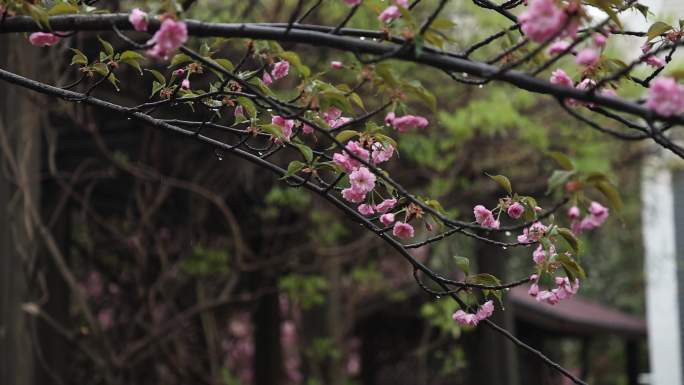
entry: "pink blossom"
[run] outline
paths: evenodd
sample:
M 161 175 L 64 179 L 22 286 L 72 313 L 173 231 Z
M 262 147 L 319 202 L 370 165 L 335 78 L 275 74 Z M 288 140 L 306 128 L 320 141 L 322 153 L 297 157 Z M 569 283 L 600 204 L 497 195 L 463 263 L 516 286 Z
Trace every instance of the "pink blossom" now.
M 50 33 L 36 32 L 29 35 L 29 40 L 32 45 L 37 46 L 51 46 L 59 42 L 60 37 L 54 34 Z
M 600 54 L 595 49 L 591 48 L 585 48 L 578 53 L 576 59 L 576 63 L 580 65 L 587 66 L 594 66 L 598 62 L 600 58 Z
M 345 147 L 345 149 L 342 154 L 336 152 L 333 156 L 333 161 L 345 170 L 345 172 L 350 172 L 360 166 L 360 162 L 348 155 L 353 154 L 358 157 L 367 161 L 369 157 L 369 152 L 364 148 L 356 141 L 349 141 Z
M 344 66 L 342 62 L 340 61 L 331 61 L 330 63 L 330 67 L 333 69 L 342 69 Z
M 264 72 L 262 76 L 262 82 L 267 86 L 272 84 L 273 83 L 273 79 L 269 73 L 265 71 Z
M 275 64 L 273 69 L 271 73 L 271 75 L 275 80 L 279 80 L 287 76 L 289 72 L 290 63 L 286 60 L 281 60 Z
M 535 297 L 538 295 L 539 291 L 539 287 L 537 283 L 533 283 L 530 287 L 528 291 L 528 294 L 533 297 Z
M 386 226 L 390 226 L 395 220 L 395 214 L 391 213 L 387 213 L 380 216 L 380 221 Z
M 334 153 L 333 156 L 333 162 L 341 167 L 347 173 L 351 172 L 354 168 L 358 166 L 358 162 L 350 157 L 345 153 Z
M 678 84 L 675 79 L 668 77 L 657 77 L 651 84 L 648 97 L 646 102 L 646 106 L 662 116 L 667 117 L 680 114 L 684 111 L 684 87 Z
M 393 198 L 389 199 L 384 200 L 379 204 L 375 206 L 375 210 L 376 210 L 381 213 L 384 213 L 391 209 L 396 205 L 397 201 L 397 199 Z
M 341 116 L 342 112 L 339 108 L 334 107 L 330 107 L 327 112 L 323 112 L 323 118 L 326 123 L 332 128 L 337 128 L 351 121 L 351 118 Z
M 546 301 L 548 303 L 552 305 L 553 305 L 557 304 L 560 300 L 557 296 L 556 294 L 551 291 L 545 290 L 543 290 L 538 293 L 536 297 L 537 301 L 542 302 Z
M 360 213 L 366 216 L 369 216 L 374 214 L 374 211 L 372 206 L 368 204 L 361 204 L 357 208 Z
M 113 308 L 109 307 L 103 309 L 98 312 L 97 316 L 98 322 L 101 328 L 105 331 L 111 329 L 114 325 L 114 312 Z
M 305 134 L 313 134 L 314 130 L 315 129 L 311 126 L 305 123 L 302 126 L 302 132 Z
M 594 43 L 597 47 L 601 47 L 605 46 L 606 42 L 607 42 L 607 38 L 604 34 L 600 33 L 598 33 L 593 35 L 593 39 Z
M 398 221 L 394 224 L 393 231 L 393 235 L 400 238 L 409 239 L 413 237 L 414 235 L 414 229 L 410 224 L 399 221 Z
M 601 95 L 607 97 L 617 97 L 617 93 L 614 89 L 610 88 L 605 88 L 600 91 Z
M 494 217 L 491 211 L 487 209 L 481 205 L 476 205 L 473 210 L 476 221 L 479 225 L 490 228 L 494 229 L 498 229 L 500 224 Z
M 574 85 L 572 80 L 563 69 L 557 69 L 551 73 L 550 82 L 553 84 L 560 85 L 568 87 L 573 87 Z
M 475 314 L 469 313 L 462 310 L 458 310 L 452 315 L 452 319 L 458 323 L 463 326 L 476 326 L 479 322 L 484 320 L 488 318 L 493 314 L 494 310 L 494 306 L 493 301 L 489 300 L 480 306 Z
M 533 261 L 537 264 L 541 264 L 548 260 L 548 259 L 557 255 L 555 248 L 552 244 L 547 252 L 540 244 L 535 251 L 533 253 Z
M 533 223 L 530 227 L 523 230 L 523 234 L 517 237 L 518 242 L 523 243 L 529 243 L 539 241 L 543 237 L 546 232 L 547 228 L 542 223 L 537 221 L 538 222 Z
M 549 55 L 556 55 L 565 52 L 565 50 L 571 45 L 567 42 L 563 41 L 556 41 L 549 46 L 548 51 L 547 51 Z
M 369 192 L 373 190 L 375 186 L 376 176 L 370 171 L 365 167 L 360 167 L 352 172 L 349 177 L 352 187 L 360 191 Z
M 577 206 L 573 206 L 569 208 L 567 212 L 567 215 L 570 219 L 575 220 L 579 218 L 580 214 L 580 210 Z
M 520 216 L 524 213 L 525 209 L 523 205 L 518 202 L 516 202 L 509 206 L 507 213 L 511 218 L 516 219 L 520 218 Z
M 186 90 L 190 89 L 190 83 L 189 79 L 185 78 L 181 83 L 181 88 L 185 90 Z
M 452 319 L 458 323 L 463 326 L 477 326 L 478 322 L 477 315 L 468 313 L 462 310 L 458 310 L 452 315 Z
M 147 31 L 148 27 L 148 15 L 144 12 L 138 8 L 134 8 L 131 12 L 129 16 L 129 21 L 133 26 L 136 31 Z
M 586 90 L 596 85 L 596 82 L 593 80 L 588 78 L 584 78 L 576 87 L 576 89 L 581 90 Z M 593 107 L 593 103 L 587 103 L 580 101 L 576 99 L 568 99 L 566 103 L 570 106 L 578 106 L 585 105 L 589 107 Z
M 405 132 L 413 128 L 424 128 L 428 126 L 429 122 L 427 119 L 421 116 L 407 115 L 400 117 L 395 117 L 391 123 L 394 129 L 401 133 Z
M 382 163 L 390 159 L 395 151 L 394 147 L 390 144 L 383 145 L 383 144 L 379 142 L 375 142 L 372 146 L 372 151 L 371 158 L 374 164 Z
M 521 28 L 524 34 L 532 41 L 540 43 L 545 41 L 551 38 L 560 32 L 566 21 L 567 17 L 566 13 L 557 6 L 554 0 L 530 0 L 528 9 L 523 12 L 517 19 L 521 24 Z
M 641 46 L 641 50 L 644 54 L 649 52 L 652 48 L 652 44 L 648 42 L 646 42 Z
M 293 128 L 295 124 L 295 120 L 286 119 L 278 115 L 274 115 L 272 119 L 271 123 L 280 127 L 283 135 L 285 139 L 289 141 L 293 131 Z
M 155 46 L 147 51 L 147 55 L 153 58 L 167 60 L 170 55 L 186 42 L 188 37 L 186 24 L 184 22 L 171 19 L 165 19 L 162 23 L 159 29 L 147 43 Z
M 243 119 L 244 117 L 244 107 L 240 105 L 239 104 L 236 108 L 235 106 L 234 115 L 236 119 L 238 118 Z
M 392 125 L 395 118 L 396 118 L 396 114 L 393 112 L 389 112 L 384 119 L 385 124 L 390 126 Z
M 351 187 L 342 190 L 342 195 L 344 199 L 350 202 L 355 203 L 359 203 L 363 201 L 366 197 L 366 192 L 358 189 L 353 188 L 355 187 Z
M 489 317 L 493 314 L 494 310 L 494 305 L 492 300 L 489 300 L 480 306 L 479 310 L 477 311 L 476 316 L 480 322 L 481 321 Z
M 590 203 L 589 211 L 591 216 L 598 226 L 601 226 L 609 216 L 609 212 L 608 208 L 604 207 L 599 203 L 594 201 Z
M 186 71 L 182 68 L 180 68 L 173 71 L 173 75 L 177 76 L 175 77 L 180 77 L 184 76 L 185 72 Z
M 401 17 L 401 12 L 397 6 L 393 5 L 387 8 L 383 11 L 381 13 L 378 17 L 379 20 L 386 23 L 390 22 L 393 20 Z
M 662 59 L 654 55 L 650 55 L 643 60 L 643 62 L 650 66 L 654 68 L 661 68 L 665 66 L 666 62 Z

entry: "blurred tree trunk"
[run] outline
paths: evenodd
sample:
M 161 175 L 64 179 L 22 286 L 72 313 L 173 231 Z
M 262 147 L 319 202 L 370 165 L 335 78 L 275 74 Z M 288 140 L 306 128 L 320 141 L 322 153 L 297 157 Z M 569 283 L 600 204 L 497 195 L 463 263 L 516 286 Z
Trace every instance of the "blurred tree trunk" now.
M 23 185 L 33 193 L 29 196 L 21 195 L 17 197 L 17 179 L 10 169 L 6 156 L 1 155 L 4 150 L 0 150 L 0 248 L 0 378 L 4 385 L 28 385 L 34 382 L 34 365 L 29 318 L 22 312 L 22 303 L 28 299 L 28 288 L 25 271 L 26 262 L 34 258 L 36 249 L 34 235 L 30 231 L 31 225 L 23 214 L 24 204 L 39 204 L 38 184 L 39 178 L 39 149 L 40 137 L 39 132 L 40 116 L 26 96 L 28 92 L 6 86 L 0 99 L 0 128 L 6 135 L 11 151 L 11 155 L 19 160 L 18 167 L 23 169 Z M 17 36 L 0 36 L 0 68 L 10 68 L 19 69 L 22 75 L 32 77 L 36 74 L 37 49 L 22 47 L 21 52 L 11 42 Z
M 515 346 L 491 328 L 480 326 L 470 333 L 466 334 L 466 347 L 469 364 L 469 373 L 470 379 L 469 384 L 488 385 L 515 385 L 519 384 Z M 482 242 L 475 242 L 474 251 L 479 273 L 489 273 L 506 282 L 506 260 L 499 247 Z M 501 311 L 496 303 L 497 309 L 490 319 L 497 324 L 512 332 L 515 332 L 513 316 L 513 312 Z M 504 306 L 509 307 L 505 299 Z

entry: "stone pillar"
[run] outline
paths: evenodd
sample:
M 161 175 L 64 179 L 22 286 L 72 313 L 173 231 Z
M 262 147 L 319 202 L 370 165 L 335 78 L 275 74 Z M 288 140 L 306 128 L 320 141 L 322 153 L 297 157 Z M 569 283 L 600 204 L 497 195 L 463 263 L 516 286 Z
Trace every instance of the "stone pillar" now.
M 681 167 L 684 161 L 661 149 L 660 154 L 647 160 L 643 169 L 642 184 L 642 217 L 647 285 L 647 314 L 651 376 L 651 385 L 682 385 L 684 363 L 682 359 L 682 342 L 683 332 L 682 301 L 684 297 L 684 241 L 684 172 Z

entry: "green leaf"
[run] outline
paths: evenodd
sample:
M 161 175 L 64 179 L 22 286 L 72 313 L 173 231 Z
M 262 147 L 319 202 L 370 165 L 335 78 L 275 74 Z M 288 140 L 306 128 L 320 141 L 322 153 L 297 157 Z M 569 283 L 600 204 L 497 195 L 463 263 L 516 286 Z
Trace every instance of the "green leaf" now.
M 650 41 L 659 36 L 673 29 L 674 28 L 670 25 L 666 23 L 661 21 L 658 21 L 654 23 L 649 27 L 647 34 L 648 41 Z
M 76 64 L 85 65 L 83 66 L 88 65 L 88 60 L 86 55 L 81 51 L 77 49 L 73 48 L 70 49 L 74 52 L 74 55 L 70 64 L 72 65 Z
M 574 251 L 576 254 L 579 250 L 579 241 L 571 230 L 566 228 L 558 228 L 557 232 L 561 235 Z
M 290 162 L 287 169 L 287 173 L 282 177 L 279 179 L 286 179 L 294 175 L 308 165 L 300 161 L 295 160 L 295 161 Z
M 469 259 L 465 257 L 457 256 L 453 257 L 458 267 L 467 275 L 469 274 L 469 265 L 470 267 Z
M 155 70 L 150 69 L 146 69 L 144 70 L 150 73 L 155 77 L 158 82 L 164 85 L 166 84 L 166 80 L 164 76 L 159 72 Z
M 49 16 L 47 12 L 42 8 L 34 5 L 24 1 L 23 6 L 24 11 L 34 20 L 39 27 L 51 30 L 49 22 Z
M 594 185 L 607 199 L 612 207 L 618 211 L 621 211 L 623 207 L 623 203 L 619 193 L 615 187 L 610 183 L 606 181 L 600 181 L 594 184 Z
M 219 59 L 214 59 L 215 62 L 228 71 L 232 72 L 233 70 L 234 72 L 234 67 L 233 63 L 229 60 L 224 58 L 217 58 Z
M 501 285 L 501 281 L 496 277 L 490 274 L 484 273 L 474 275 L 466 277 L 466 282 L 474 284 L 483 285 L 492 287 Z
M 547 194 L 554 190 L 558 187 L 562 185 L 577 173 L 574 171 L 554 170 L 550 177 L 549 176 Z
M 561 264 L 572 282 L 576 278 L 581 278 L 583 279 L 587 277 L 582 267 L 572 258 L 564 253 L 560 253 L 555 258 L 557 262 L 561 263 Z
M 554 151 L 548 152 L 548 154 L 551 158 L 552 158 L 558 163 L 560 167 L 566 170 L 570 171 L 575 169 L 575 167 L 571 159 L 564 154 L 560 152 Z
M 237 100 L 238 104 L 242 106 L 245 110 L 246 111 L 248 116 L 252 118 L 256 118 L 257 116 L 257 110 L 255 105 L 252 100 L 246 97 L 241 96 L 237 98 Z
M 357 131 L 353 130 L 344 130 L 337 134 L 335 138 L 338 142 L 343 143 L 350 139 L 359 135 L 361 134 Z
M 265 124 L 258 127 L 263 131 L 276 137 L 280 139 L 284 139 L 284 135 L 283 134 L 282 129 L 280 126 L 273 124 Z
M 502 175 L 497 175 L 491 176 L 493 175 L 485 174 L 488 176 L 493 180 L 498 183 L 501 187 L 505 189 L 508 193 L 510 196 L 512 193 L 512 187 L 510 181 L 506 176 Z
M 76 5 L 64 2 L 58 3 L 51 7 L 47 12 L 49 16 L 64 14 L 71 14 L 78 13 L 79 9 Z
M 358 106 L 363 109 L 365 109 L 365 107 L 363 101 L 360 96 L 356 93 L 354 92 L 349 95 L 349 99 L 353 102 Z
M 430 26 L 430 28 L 437 29 L 450 29 L 456 27 L 456 23 L 449 19 L 443 18 L 439 18 L 435 20 L 434 20 Z
M 189 62 L 193 60 L 190 56 L 187 55 L 182 53 L 178 53 L 172 57 L 171 61 L 168 67 L 169 68 L 171 68 L 184 63 Z
M 313 150 L 308 146 L 304 144 L 300 143 L 293 143 L 293 145 L 297 147 L 304 157 L 307 162 L 307 164 L 311 164 L 313 160 Z
M 154 96 L 157 93 L 165 87 L 165 84 L 159 83 L 157 80 L 153 81 L 151 93 L 150 97 Z
M 132 66 L 137 69 L 142 76 L 143 72 L 139 62 L 139 60 L 143 60 L 144 58 L 142 55 L 134 51 L 127 50 L 120 54 L 120 61 Z
M 114 53 L 114 50 L 112 45 L 108 42 L 103 39 L 99 36 L 97 36 L 97 38 L 103 47 L 104 50 L 108 57 L 112 57 Z

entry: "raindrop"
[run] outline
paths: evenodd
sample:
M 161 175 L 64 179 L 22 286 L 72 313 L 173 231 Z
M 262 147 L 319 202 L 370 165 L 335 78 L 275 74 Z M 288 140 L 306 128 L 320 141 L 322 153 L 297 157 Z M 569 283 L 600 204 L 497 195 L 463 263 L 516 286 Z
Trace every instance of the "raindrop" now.
M 436 294 L 435 299 L 439 300 L 440 298 L 441 300 L 441 296 L 437 295 Z
M 478 84 L 478 88 L 482 89 L 484 87 L 481 83 L 479 86 Z
M 361 35 L 360 40 L 365 40 L 366 39 L 363 35 L 362 37 Z
M 128 117 L 125 119 L 130 121 L 131 119 L 131 117 Z
M 467 78 L 469 76 L 468 73 L 464 72 L 463 72 L 462 76 L 465 78 Z
M 506 236 L 510 236 L 513 234 L 509 231 L 506 231 L 505 234 Z
M 505 292 L 506 290 L 507 292 L 511 290 L 510 288 L 505 288 Z
M 503 246 L 502 248 L 503 250 L 507 250 L 507 246 Z

